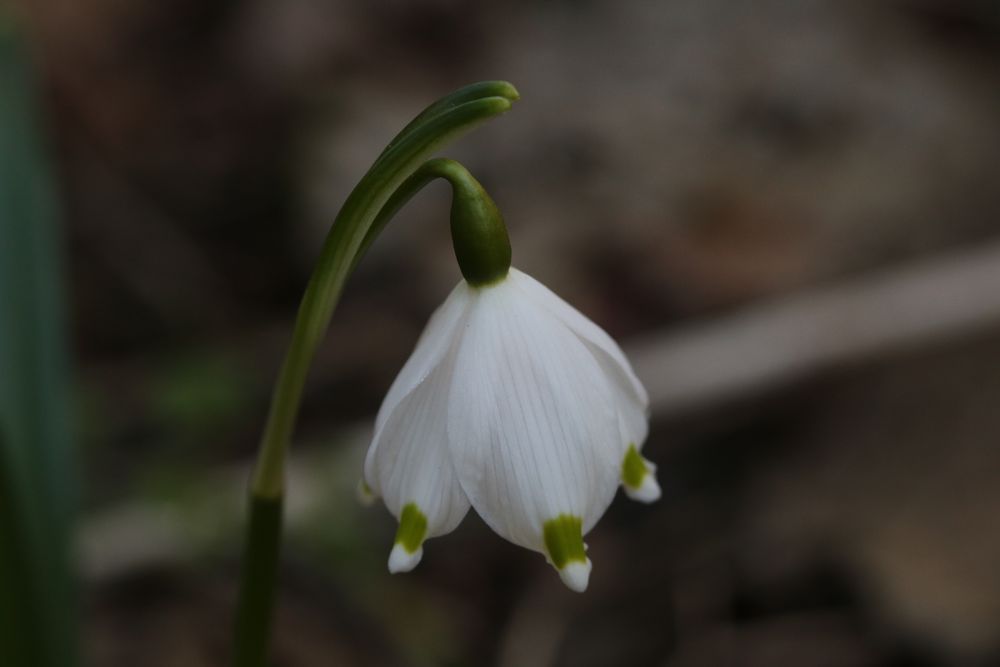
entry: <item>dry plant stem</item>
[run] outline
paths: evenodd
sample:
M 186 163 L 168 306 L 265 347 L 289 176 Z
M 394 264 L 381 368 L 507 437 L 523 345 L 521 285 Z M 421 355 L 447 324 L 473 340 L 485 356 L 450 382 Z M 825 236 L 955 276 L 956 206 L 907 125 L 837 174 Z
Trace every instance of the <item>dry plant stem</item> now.
M 944 340 L 974 335 L 1000 326 L 1000 240 L 967 251 L 919 261 L 874 275 L 859 277 L 831 287 L 818 289 L 754 306 L 714 322 L 696 324 L 633 344 L 627 351 L 650 394 L 652 414 L 661 418 L 681 415 L 789 385 L 839 365 L 854 364 Z
M 854 364 L 1000 329 L 1000 246 L 1000 239 L 969 251 L 922 261 L 771 302 L 748 306 L 746 311 L 628 344 L 625 351 L 649 390 L 654 419 L 677 417 L 753 396 L 812 377 L 837 364 Z M 89 582 L 107 580 L 150 564 L 191 557 L 190 519 L 174 505 L 148 502 L 111 509 L 88 519 L 81 535 L 83 574 Z M 340 432 L 346 447 L 364 447 L 370 440 L 370 424 Z M 306 496 L 297 506 L 305 513 L 320 499 Z M 206 478 L 205 485 L 229 484 L 230 475 Z M 306 463 L 302 472 L 311 480 L 313 472 Z
M 508 110 L 518 93 L 506 82 L 486 82 L 463 88 L 428 107 L 394 139 L 348 197 L 329 232 L 298 311 L 292 341 L 277 380 L 250 489 L 249 515 L 235 627 L 234 665 L 241 667 L 264 667 L 267 658 L 280 547 L 285 462 L 308 371 L 347 280 L 374 220 L 391 196 L 436 150 L 483 122 Z

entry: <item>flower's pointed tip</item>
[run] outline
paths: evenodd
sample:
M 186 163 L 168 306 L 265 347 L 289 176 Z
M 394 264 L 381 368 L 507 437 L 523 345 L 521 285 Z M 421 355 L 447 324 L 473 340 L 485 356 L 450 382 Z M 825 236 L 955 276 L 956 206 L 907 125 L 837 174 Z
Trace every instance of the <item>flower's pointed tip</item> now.
M 366 482 L 363 478 L 358 481 L 356 492 L 356 496 L 359 503 L 365 507 L 371 507 L 377 499 L 377 496 L 371 487 Z
M 402 572 L 408 572 L 414 569 L 421 560 L 423 553 L 422 547 L 418 547 L 415 551 L 411 552 L 406 549 L 402 544 L 396 543 L 391 552 L 388 561 L 388 568 L 390 573 L 394 574 Z
M 574 592 L 583 593 L 587 588 L 592 567 L 593 566 L 589 558 L 582 561 L 574 560 L 567 563 L 559 570 L 559 575 L 564 584 Z
M 662 494 L 659 484 L 651 470 L 647 474 L 643 475 L 640 483 L 637 487 L 633 487 L 626 484 L 623 485 L 625 491 L 629 498 L 636 501 L 648 504 L 659 500 Z
M 622 483 L 626 493 L 631 499 L 645 503 L 651 503 L 661 498 L 661 489 L 655 477 L 656 465 L 642 457 L 634 443 L 630 443 L 622 464 Z
M 507 81 L 501 81 L 495 81 L 496 87 L 495 95 L 503 97 L 512 102 L 520 99 L 520 93 L 513 84 Z

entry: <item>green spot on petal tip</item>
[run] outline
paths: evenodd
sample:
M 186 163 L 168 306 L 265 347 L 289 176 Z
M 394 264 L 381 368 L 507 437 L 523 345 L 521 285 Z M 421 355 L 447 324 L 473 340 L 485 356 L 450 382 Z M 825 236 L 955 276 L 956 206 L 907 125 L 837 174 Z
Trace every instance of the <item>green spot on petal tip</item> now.
M 544 545 L 549 559 L 557 569 L 563 570 L 569 562 L 588 562 L 582 536 L 582 520 L 578 517 L 564 514 L 545 522 L 543 526 Z
M 622 480 L 625 485 L 632 488 L 638 488 L 642 485 L 643 479 L 649 472 L 644 460 L 639 453 L 634 443 L 631 442 L 622 463 Z
M 416 553 L 421 547 L 426 535 L 427 527 L 427 519 L 415 503 L 409 503 L 404 506 L 400 516 L 399 523 L 395 539 L 395 544 L 401 546 L 409 553 Z
M 641 457 L 634 443 L 630 443 L 622 464 L 622 481 L 626 494 L 634 500 L 646 503 L 650 503 L 659 499 L 661 495 L 660 488 L 653 473 L 655 466 Z

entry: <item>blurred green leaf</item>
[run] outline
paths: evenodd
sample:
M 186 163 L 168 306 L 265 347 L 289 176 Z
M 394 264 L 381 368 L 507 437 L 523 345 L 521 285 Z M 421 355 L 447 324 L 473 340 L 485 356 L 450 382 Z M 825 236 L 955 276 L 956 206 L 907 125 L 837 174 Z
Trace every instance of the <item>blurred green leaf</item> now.
M 251 390 L 252 384 L 241 364 L 233 361 L 224 349 L 210 348 L 176 356 L 161 368 L 151 382 L 150 409 L 153 417 L 158 420 L 169 433 L 171 442 L 176 443 L 203 445 L 205 441 L 234 427 L 250 407 L 253 397 Z
M 63 666 L 77 664 L 76 597 L 71 567 L 72 519 L 76 489 L 69 428 L 67 362 L 56 200 L 33 96 L 33 81 L 23 48 L 9 22 L 0 17 L 0 665 Z

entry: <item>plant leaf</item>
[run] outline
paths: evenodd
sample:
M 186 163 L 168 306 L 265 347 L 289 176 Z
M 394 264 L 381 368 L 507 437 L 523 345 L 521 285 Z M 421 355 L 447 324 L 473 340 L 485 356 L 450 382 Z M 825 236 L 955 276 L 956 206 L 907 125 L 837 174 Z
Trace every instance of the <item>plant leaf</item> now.
M 71 570 L 72 516 L 75 492 L 69 424 L 67 364 L 56 197 L 44 149 L 30 68 L 11 25 L 0 18 L 0 196 L 0 665 L 64 666 L 76 664 L 76 594 Z

